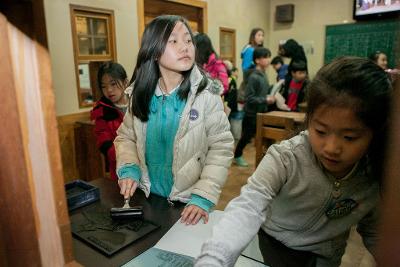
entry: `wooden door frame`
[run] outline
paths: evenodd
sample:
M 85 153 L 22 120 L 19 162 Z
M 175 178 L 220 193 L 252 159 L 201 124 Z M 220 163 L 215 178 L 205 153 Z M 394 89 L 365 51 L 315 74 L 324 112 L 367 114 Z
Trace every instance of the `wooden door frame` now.
M 4 130 L 0 134 L 0 147 L 2 147 L 2 157 L 0 187 L 0 248 L 2 249 L 0 265 L 11 266 L 80 266 L 74 261 L 72 249 L 72 239 L 65 195 L 55 109 L 55 99 L 51 76 L 51 65 L 47 42 L 43 0 L 16 1 L 0 12 L 0 38 L 2 45 L 0 52 L 0 59 L 2 63 L 0 67 L 0 89 L 2 93 L 2 105 L 0 105 L 0 117 Z
M 203 15 L 202 19 L 203 23 L 203 32 L 206 33 L 208 32 L 208 17 L 207 6 L 207 2 L 199 0 L 166 0 L 166 1 L 174 3 L 186 5 L 199 8 L 202 9 L 202 13 Z M 139 45 L 141 42 L 141 38 L 144 31 L 145 25 L 144 0 L 137 0 L 137 6 L 138 28 L 138 37 Z

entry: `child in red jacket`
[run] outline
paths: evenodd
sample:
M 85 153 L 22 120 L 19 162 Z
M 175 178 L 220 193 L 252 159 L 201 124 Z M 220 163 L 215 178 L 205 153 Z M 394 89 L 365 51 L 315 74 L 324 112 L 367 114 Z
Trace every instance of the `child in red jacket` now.
M 205 71 L 211 76 L 211 78 L 219 80 L 222 84 L 223 90 L 219 95 L 226 95 L 229 89 L 228 75 L 226 66 L 223 62 L 218 56 L 212 44 L 211 40 L 205 33 L 200 33 L 194 36 L 194 42 L 196 46 L 196 62 L 202 66 Z
M 95 133 L 97 146 L 104 155 L 110 174 L 112 180 L 117 180 L 116 169 L 116 162 L 115 149 L 113 143 L 114 140 L 117 135 L 116 132 L 123 120 L 124 115 L 126 111 L 128 103 L 128 98 L 125 94 L 124 91 L 128 84 L 127 74 L 122 65 L 112 62 L 107 62 L 100 66 L 97 77 L 99 89 L 102 94 L 101 98 L 95 105 L 91 113 L 91 119 L 95 121 Z

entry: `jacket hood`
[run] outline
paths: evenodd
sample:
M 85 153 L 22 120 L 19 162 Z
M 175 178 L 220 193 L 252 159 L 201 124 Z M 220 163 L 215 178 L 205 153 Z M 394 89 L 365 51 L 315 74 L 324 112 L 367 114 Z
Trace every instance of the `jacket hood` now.
M 241 52 L 241 57 L 242 59 L 246 50 L 252 47 L 250 44 L 248 44 L 244 47 L 243 48 Z

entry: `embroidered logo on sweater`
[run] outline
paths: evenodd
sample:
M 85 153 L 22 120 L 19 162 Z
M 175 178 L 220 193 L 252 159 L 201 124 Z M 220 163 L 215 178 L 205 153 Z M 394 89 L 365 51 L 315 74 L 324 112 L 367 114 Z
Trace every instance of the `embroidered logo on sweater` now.
M 195 109 L 191 109 L 189 115 L 189 119 L 192 121 L 194 121 L 198 119 L 199 115 L 198 111 Z
M 337 201 L 336 201 L 331 204 L 325 212 L 326 216 L 330 219 L 333 219 L 342 217 L 347 215 L 350 214 L 353 209 L 358 206 L 358 203 L 352 199 L 345 199 Z

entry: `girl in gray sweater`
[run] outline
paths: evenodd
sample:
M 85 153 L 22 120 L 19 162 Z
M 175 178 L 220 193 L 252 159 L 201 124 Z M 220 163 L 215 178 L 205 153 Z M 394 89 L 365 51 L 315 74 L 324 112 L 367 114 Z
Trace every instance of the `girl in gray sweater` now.
M 377 207 L 379 200 L 381 170 L 386 127 L 392 92 L 391 84 L 383 70 L 367 59 L 352 57 L 342 57 L 323 67 L 309 85 L 308 92 L 307 130 L 291 139 L 270 147 L 257 169 L 242 188 L 240 196 L 232 200 L 228 205 L 221 220 L 213 229 L 213 235 L 203 246 L 200 256 L 196 260 L 195 266 L 233 266 L 240 254 L 257 233 L 265 263 L 270 266 L 339 266 L 344 253 L 351 226 L 356 225 L 366 247 L 374 256 L 374 246 L 378 238 L 376 228 L 378 221 Z

